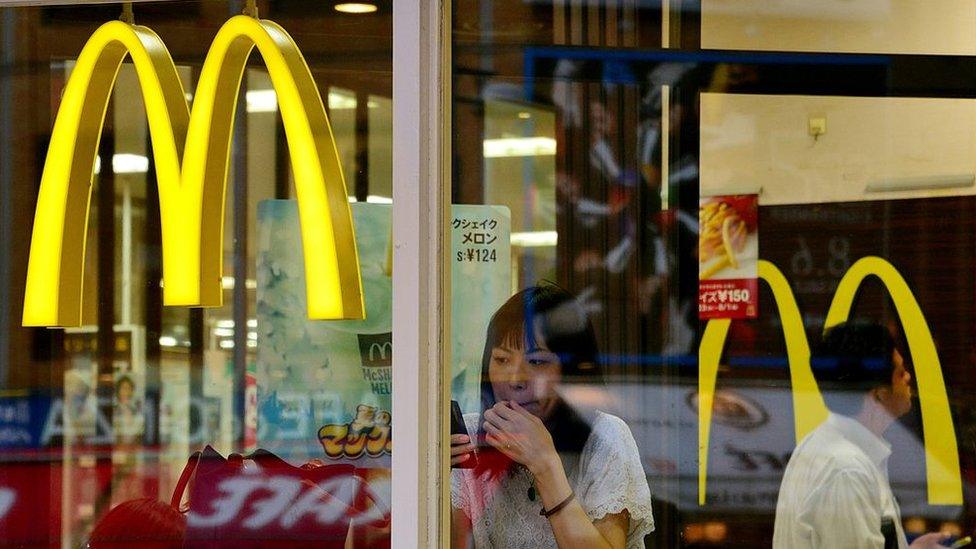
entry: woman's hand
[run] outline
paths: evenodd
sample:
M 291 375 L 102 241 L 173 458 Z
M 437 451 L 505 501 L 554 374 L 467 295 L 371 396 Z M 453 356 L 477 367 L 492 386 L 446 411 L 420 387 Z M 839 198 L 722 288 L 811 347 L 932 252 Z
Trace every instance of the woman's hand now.
M 465 462 L 472 458 L 475 448 L 474 444 L 472 444 L 469 436 L 462 434 L 453 434 L 451 437 L 451 466 L 453 467 Z
M 488 443 L 514 461 L 523 465 L 537 477 L 555 464 L 560 464 L 551 435 L 541 420 L 514 401 L 503 401 L 496 404 L 484 413 L 484 427 Z

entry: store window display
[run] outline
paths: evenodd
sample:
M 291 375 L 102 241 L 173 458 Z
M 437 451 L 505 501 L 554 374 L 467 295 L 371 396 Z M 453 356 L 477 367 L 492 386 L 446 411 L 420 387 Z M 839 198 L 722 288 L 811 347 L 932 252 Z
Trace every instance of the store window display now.
M 355 17 L 330 6 L 301 2 L 155 2 L 0 7 L 3 69 L 0 73 L 0 147 L 11 161 L 0 166 L 4 187 L 0 245 L 5 300 L 0 307 L 0 455 L 0 544 L 15 546 L 177 547 L 202 545 L 214 547 L 388 547 L 390 543 L 392 302 L 390 287 L 392 9 L 389 3 L 372 2 L 373 10 Z

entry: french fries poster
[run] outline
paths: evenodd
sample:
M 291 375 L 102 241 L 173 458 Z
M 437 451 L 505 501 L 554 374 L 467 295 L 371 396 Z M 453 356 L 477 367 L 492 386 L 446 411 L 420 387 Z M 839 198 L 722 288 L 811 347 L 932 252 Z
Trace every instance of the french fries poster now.
M 757 272 L 758 250 L 758 194 L 703 197 L 700 199 L 699 220 L 700 225 L 698 254 L 699 262 L 699 294 L 698 303 L 700 319 L 714 319 L 718 318 L 741 319 L 756 318 L 758 311 L 758 285 Z

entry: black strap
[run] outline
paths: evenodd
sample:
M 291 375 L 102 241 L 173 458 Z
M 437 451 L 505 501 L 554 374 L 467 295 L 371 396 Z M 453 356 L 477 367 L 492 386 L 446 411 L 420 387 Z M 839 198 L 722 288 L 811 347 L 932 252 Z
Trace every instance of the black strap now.
M 893 519 L 886 517 L 882 519 L 881 526 L 881 532 L 884 539 L 884 549 L 897 549 L 899 545 L 897 538 L 897 530 Z

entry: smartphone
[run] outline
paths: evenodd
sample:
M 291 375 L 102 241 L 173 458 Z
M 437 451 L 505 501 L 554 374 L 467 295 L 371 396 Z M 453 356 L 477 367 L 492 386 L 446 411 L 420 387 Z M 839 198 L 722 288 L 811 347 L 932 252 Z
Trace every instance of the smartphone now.
M 461 434 L 470 436 L 467 430 L 461 410 L 458 402 L 452 399 L 451 404 L 451 435 Z M 459 464 L 451 467 L 455 468 L 473 468 L 477 462 L 477 453 L 471 453 L 471 457 Z

